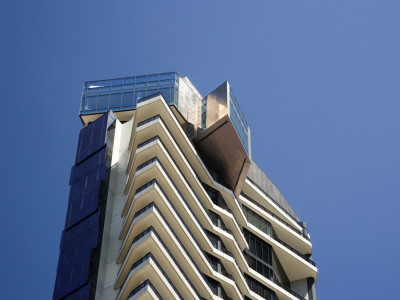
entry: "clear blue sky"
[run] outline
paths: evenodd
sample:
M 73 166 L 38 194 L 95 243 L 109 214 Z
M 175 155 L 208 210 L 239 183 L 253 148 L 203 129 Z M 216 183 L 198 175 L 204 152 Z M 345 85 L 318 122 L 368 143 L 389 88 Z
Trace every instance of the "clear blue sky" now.
M 0 251 L 1 259 L 0 283 L 3 299 L 51 299 L 59 252 L 59 244 L 67 208 L 69 172 L 74 160 L 80 123 L 78 115 L 82 81 L 170 71 L 188 76 L 204 96 L 224 81 L 229 80 L 251 129 L 253 157 L 276 184 L 297 213 L 309 226 L 319 273 L 317 284 L 317 299 L 393 299 L 398 297 L 400 239 L 399 228 L 400 192 L 400 122 L 400 0 L 342 0 L 320 1 L 276 0 L 248 1 L 2 1 L 0 5 L 0 59 L 2 112 L 1 167 Z

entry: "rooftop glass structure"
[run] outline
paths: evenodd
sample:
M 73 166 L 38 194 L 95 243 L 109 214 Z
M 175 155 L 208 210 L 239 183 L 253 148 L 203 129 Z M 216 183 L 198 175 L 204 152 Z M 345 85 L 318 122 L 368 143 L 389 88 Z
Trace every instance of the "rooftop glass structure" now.
M 248 129 L 248 125 L 245 119 L 243 114 L 240 109 L 237 101 L 236 98 L 233 93 L 231 88 L 229 88 L 229 114 L 230 118 L 239 137 L 248 155 L 249 153 L 249 144 Z
M 179 79 L 179 75 L 175 72 L 164 73 L 129 77 L 105 80 L 97 81 L 89 81 L 84 83 L 83 87 L 81 103 L 79 115 L 85 115 L 101 113 L 105 112 L 109 110 L 118 111 L 130 110 L 135 109 L 139 99 L 160 92 L 169 105 L 173 105 L 177 106 Z

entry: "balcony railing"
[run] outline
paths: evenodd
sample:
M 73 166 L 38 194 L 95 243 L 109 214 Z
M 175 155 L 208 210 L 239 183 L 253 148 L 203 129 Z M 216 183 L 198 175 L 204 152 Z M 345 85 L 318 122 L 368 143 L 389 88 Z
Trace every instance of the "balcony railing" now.
M 217 249 L 226 254 L 229 256 L 232 256 L 230 257 L 234 258 L 233 254 L 228 250 L 227 251 L 226 247 L 221 247 L 221 249 L 218 249 L 217 247 Z
M 161 119 L 162 120 L 161 116 L 158 114 L 145 120 L 138 123 L 137 127 L 143 126 L 144 125 L 148 123 L 157 119 Z
M 299 299 L 304 300 L 306 300 L 305 299 L 293 291 L 291 289 L 289 286 L 285 285 L 279 281 L 275 273 L 273 266 L 268 263 L 267 263 L 249 251 L 244 250 L 244 254 L 247 264 L 249 268 L 255 271 L 276 284 L 291 294 Z M 255 260 L 258 264 L 265 265 L 268 269 L 268 273 L 267 274 L 260 272 L 258 267 L 255 267 L 249 260 L 251 259 Z
M 226 271 L 223 266 L 220 260 L 216 258 L 213 258 L 217 260 L 218 260 L 218 264 L 220 264 L 220 270 L 218 270 L 218 266 L 214 265 L 211 260 L 209 256 L 210 255 L 206 255 L 206 257 L 212 267 L 213 270 L 219 273 L 233 281 L 235 281 L 233 276 Z M 215 263 L 217 263 L 216 261 Z
M 233 215 L 233 214 L 232 210 L 228 207 L 226 203 L 221 201 L 221 202 L 217 204 L 215 203 L 213 204 L 215 204 L 221 208 L 227 211 Z
M 138 144 L 137 148 L 140 148 L 154 141 L 159 139 L 159 136 L 157 135 L 143 142 Z
M 283 284 L 276 279 L 274 279 L 274 283 L 276 284 L 288 292 L 292 295 L 301 300 L 307 300 L 292 290 L 287 286 Z
M 216 215 L 217 215 L 220 220 L 220 223 L 217 222 L 219 221 L 212 219 L 214 218 L 210 217 L 211 220 L 214 225 L 219 228 L 231 235 L 234 239 L 238 245 L 239 245 L 237 240 L 235 236 L 232 231 L 228 228 L 226 227 L 221 218 L 218 214 L 215 214 L 214 212 L 210 212 L 212 213 Z
M 315 266 L 315 262 L 310 259 L 310 258 L 305 255 L 302 254 L 298 251 L 281 240 L 274 235 L 271 237 L 282 245 L 284 246 L 299 256 L 314 266 Z
M 183 300 L 183 298 L 175 287 L 172 282 L 164 271 L 159 264 L 151 252 L 149 252 L 133 264 L 130 270 L 131 271 L 145 261 L 151 258 L 152 260 L 166 279 L 180 299 Z
M 152 185 L 156 183 L 156 180 L 154 179 L 150 181 L 137 189 L 135 193 L 135 196 L 139 193 L 147 188 Z
M 220 223 L 218 223 L 218 220 L 216 220 L 211 217 L 210 218 L 213 224 L 217 227 L 228 233 L 233 236 L 234 236 L 233 232 L 228 228 L 225 225 L 222 221 L 220 216 L 216 214 L 220 220 Z
M 235 281 L 233 276 L 225 270 L 221 270 L 221 271 L 220 273 L 226 277 L 233 281 Z
M 151 226 L 149 227 L 141 233 L 134 238 L 132 242 L 132 245 L 137 241 L 147 234 L 151 232 L 155 231 L 153 227 L 154 226 Z
M 162 300 L 163 298 L 161 296 L 152 284 L 149 279 L 147 279 L 134 289 L 131 291 L 128 297 L 128 299 L 135 295 L 136 294 L 140 291 L 148 286 L 151 287 L 152 291 L 155 293 L 158 298 Z
M 242 192 L 241 195 L 242 196 L 247 200 L 254 204 L 259 208 L 271 215 L 278 220 L 283 223 L 294 231 L 308 240 L 310 240 L 310 238 L 305 234 L 301 231 L 296 228 L 269 210 Z
M 277 237 L 273 230 L 272 231 L 272 235 L 270 232 L 263 230 L 258 226 L 250 220 L 249 219 L 249 223 L 256 227 L 256 228 L 260 230 L 264 233 L 272 238 L 280 244 L 289 250 L 293 252 L 298 256 L 305 260 L 311 264 L 315 266 L 315 263 L 306 255 L 304 255 Z

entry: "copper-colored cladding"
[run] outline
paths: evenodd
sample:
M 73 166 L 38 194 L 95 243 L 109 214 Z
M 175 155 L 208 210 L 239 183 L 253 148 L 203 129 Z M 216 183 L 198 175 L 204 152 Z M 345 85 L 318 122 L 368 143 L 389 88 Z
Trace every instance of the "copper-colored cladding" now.
M 211 126 L 223 117 L 228 114 L 228 98 L 227 100 L 228 92 L 228 85 L 227 81 L 214 90 L 214 91 L 207 95 L 207 115 L 206 120 L 207 128 Z
M 234 191 L 235 196 L 239 197 L 240 192 L 248 172 L 251 163 L 229 117 L 226 115 L 219 120 L 196 137 L 193 141 L 203 160 L 209 168 L 216 171 L 221 177 L 223 184 Z

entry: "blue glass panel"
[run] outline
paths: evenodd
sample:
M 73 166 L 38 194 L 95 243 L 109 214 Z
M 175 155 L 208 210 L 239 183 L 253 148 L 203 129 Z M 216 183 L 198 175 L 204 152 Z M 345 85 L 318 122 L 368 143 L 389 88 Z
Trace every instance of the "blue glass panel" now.
M 125 92 L 125 90 L 133 90 L 134 88 L 134 84 L 125 84 L 123 88 Z
M 106 177 L 107 163 L 105 142 L 107 130 L 115 119 L 115 115 L 110 111 L 82 129 L 79 136 L 76 162 L 71 172 L 70 184 L 71 184 L 65 229 L 63 233 L 60 248 L 60 253 L 53 299 L 88 300 L 91 293 L 91 287 L 95 288 L 91 279 L 96 271 L 101 240 L 101 228 L 105 213 L 98 206 L 100 200 L 104 200 L 100 195 L 100 186 Z M 94 256 L 93 249 L 96 251 Z
M 170 104 L 176 104 L 174 105 L 178 106 L 178 89 L 176 86 L 175 88 L 171 88 L 171 99 L 169 103 Z M 173 99 L 173 103 L 172 101 Z
M 87 111 L 91 111 L 96 110 L 97 104 L 97 96 L 90 96 L 86 98 L 84 110 Z
M 148 77 L 148 81 L 159 81 L 159 74 L 152 74 L 154 75 L 149 75 Z
M 101 95 L 103 96 L 99 96 L 97 107 L 97 110 L 106 109 L 109 107 L 109 95 Z
M 134 103 L 133 98 L 134 93 L 132 92 L 127 92 L 129 93 L 124 92 L 122 98 L 122 102 L 121 106 L 124 107 L 132 107 Z
M 173 85 L 173 81 L 169 80 L 164 80 L 160 81 L 160 87 L 168 86 L 172 86 Z
M 97 211 L 97 212 L 93 214 L 89 217 L 78 223 L 67 230 L 63 230 L 62 237 L 60 247 L 61 248 L 67 247 L 73 243 L 79 238 L 87 232 L 98 225 L 100 216 L 100 211 Z
M 108 114 L 105 114 L 92 123 L 87 126 L 81 130 L 78 141 L 77 153 L 76 157 L 75 164 L 78 164 L 92 154 L 96 152 L 101 148 L 105 146 Z
M 154 87 L 158 87 L 159 83 L 158 81 L 151 81 L 153 82 L 148 82 L 147 87 L 150 88 Z
M 108 111 L 110 109 L 106 108 L 102 108 L 104 109 L 100 109 L 96 110 L 96 113 L 104 113 Z
M 81 102 L 80 111 L 82 112 L 84 110 L 85 104 L 85 97 L 83 97 L 81 98 Z
M 117 91 L 122 91 L 123 87 L 122 85 L 113 85 L 112 88 L 112 92 Z
M 231 89 L 229 91 L 229 96 L 230 108 L 229 115 L 233 125 L 247 153 L 248 153 L 248 126 L 246 121 L 240 109 L 236 99 Z
M 71 173 L 70 180 L 69 184 L 71 185 L 74 181 L 78 179 L 82 176 L 87 174 L 88 172 L 92 170 L 106 161 L 106 150 L 105 146 L 102 150 L 98 151 L 95 155 L 91 156 L 78 165 L 76 165 L 72 168 Z
M 110 103 L 109 107 L 112 108 L 120 108 L 121 104 L 121 102 L 122 94 L 118 93 L 120 94 L 112 94 L 110 97 Z
M 167 100 L 168 104 L 173 104 L 177 105 L 178 97 L 176 92 L 179 84 L 178 79 L 180 78 L 178 74 L 174 72 L 166 72 L 168 73 L 155 74 L 140 76 L 98 81 L 85 82 L 82 91 L 82 95 L 87 97 L 98 96 L 96 104 L 94 98 L 89 98 L 87 102 L 82 104 L 80 112 L 80 115 L 105 112 L 112 108 L 113 110 L 117 111 L 124 107 L 124 109 L 131 108 L 135 108 L 135 104 L 138 99 L 154 94 L 162 89 L 164 98 Z M 119 106 L 117 96 L 107 96 L 121 93 L 126 95 L 121 97 L 121 106 Z M 173 87 L 177 88 L 172 92 L 165 89 Z M 133 92 L 133 94 L 127 94 L 127 92 Z
M 136 91 L 135 93 L 134 102 L 137 103 L 137 101 L 141 98 L 145 97 L 146 95 L 146 91 Z
M 171 98 L 170 92 L 170 88 L 163 88 L 165 89 L 161 89 L 160 92 L 162 93 L 163 97 L 166 101 L 168 104 Z
M 101 86 L 105 86 L 103 87 L 107 86 L 111 86 L 111 80 L 107 80 L 105 81 L 101 81 L 99 85 Z
M 138 89 L 145 89 L 146 87 L 146 82 L 142 83 L 136 83 L 135 88 Z
M 127 77 L 129 78 L 124 78 L 124 84 L 134 84 L 135 82 L 135 78 L 133 77 Z
M 169 79 L 167 80 L 171 79 L 171 75 L 173 74 L 170 73 L 164 73 L 160 74 L 160 80 L 164 80 Z
M 113 81 L 112 79 L 112 83 L 113 87 L 115 85 L 122 85 L 123 83 L 123 79 L 114 79 Z
M 65 298 L 62 299 L 64 300 L 88 300 L 90 296 L 89 294 L 90 292 L 90 286 L 91 284 L 89 280 L 89 283 L 88 283 L 82 287 L 72 293 Z
M 148 96 L 154 94 L 158 92 L 158 89 L 150 89 L 152 90 L 147 90 L 147 92 L 146 96 Z
M 97 180 L 98 174 L 103 171 L 99 167 L 87 175 L 82 177 L 76 181 L 71 185 L 71 191 L 68 203 L 68 209 L 65 227 L 68 228 L 78 223 L 83 219 L 93 213 L 97 210 L 97 202 L 98 200 L 100 183 Z M 89 184 L 91 186 L 86 187 L 85 184 Z
M 96 88 L 94 87 L 99 87 L 99 82 L 97 81 L 91 81 L 93 82 L 89 82 L 88 85 L 89 88 L 93 87 Z
M 136 79 L 136 83 L 140 83 L 147 82 L 147 76 L 137 76 Z
M 90 264 L 91 250 L 97 246 L 98 238 L 98 226 L 97 226 L 76 240 L 72 244 L 65 248 L 61 249 L 60 254 L 57 272 L 56 282 L 55 286 L 54 299 L 60 299 L 86 283 L 88 278 Z
M 102 94 L 109 93 L 111 89 L 111 87 L 109 86 L 107 87 L 100 87 L 99 89 L 99 93 Z
M 99 89 L 97 88 L 89 88 L 87 92 L 88 95 L 93 95 L 98 94 Z

